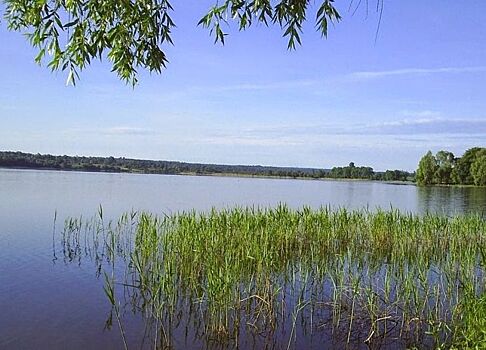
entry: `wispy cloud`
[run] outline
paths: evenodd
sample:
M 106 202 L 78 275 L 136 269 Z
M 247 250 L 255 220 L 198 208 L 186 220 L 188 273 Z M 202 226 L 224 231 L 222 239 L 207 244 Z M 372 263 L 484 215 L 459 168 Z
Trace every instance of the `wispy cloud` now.
M 315 80 L 291 80 L 289 81 L 266 82 L 260 83 L 259 82 L 253 83 L 245 83 L 216 87 L 210 89 L 213 91 L 255 91 L 270 90 L 289 89 L 303 87 L 308 87 L 316 85 L 319 82 Z
M 258 125 L 251 127 L 232 129 L 221 129 L 204 136 L 200 142 L 209 144 L 251 146 L 284 146 L 323 145 L 329 144 L 350 146 L 368 144 L 386 147 L 391 142 L 416 142 L 422 144 L 432 140 L 436 143 L 442 140 L 448 140 L 452 141 L 462 139 L 477 140 L 480 144 L 482 139 L 486 139 L 486 119 L 458 119 L 435 117 L 423 117 L 412 119 L 405 119 L 389 122 L 353 124 L 332 124 Z
M 394 76 L 412 76 L 421 75 L 444 74 L 472 73 L 486 72 L 486 66 L 475 66 L 471 67 L 453 67 L 431 68 L 407 68 L 391 70 L 375 71 L 364 71 L 354 72 L 348 75 L 347 78 L 353 80 L 367 80 L 384 78 Z
M 223 84 L 215 83 L 204 85 L 185 86 L 161 93 L 160 91 L 147 91 L 142 94 L 128 97 L 131 99 L 137 98 L 144 103 L 148 101 L 153 104 L 164 102 L 167 103 L 174 103 L 181 100 L 183 105 L 193 103 L 194 99 L 199 100 L 236 92 L 249 93 L 255 92 L 262 93 L 273 93 L 286 90 L 296 91 L 299 89 L 310 89 L 322 85 L 322 81 L 309 79 L 294 79 L 296 80 L 276 81 L 255 81 L 239 82 L 231 84 Z
M 114 126 L 116 127 L 107 128 L 99 130 L 97 131 L 100 133 L 106 136 L 144 136 L 151 135 L 155 134 L 155 131 L 151 129 L 145 128 L 136 127 L 122 126 Z
M 447 134 L 480 135 L 486 135 L 486 119 L 451 119 L 436 117 L 429 118 L 405 119 L 397 121 L 381 123 L 367 126 L 361 131 L 376 134 L 401 135 L 430 134 Z
M 437 118 L 441 116 L 442 114 L 441 112 L 432 110 L 402 110 L 400 114 L 404 117 L 406 117 L 411 118 L 409 117 L 418 118 Z

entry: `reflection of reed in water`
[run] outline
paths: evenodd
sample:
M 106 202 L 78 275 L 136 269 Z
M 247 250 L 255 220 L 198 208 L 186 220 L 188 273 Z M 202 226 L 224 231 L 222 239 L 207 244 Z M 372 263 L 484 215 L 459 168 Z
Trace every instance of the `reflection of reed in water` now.
M 223 347 L 270 348 L 307 347 L 317 344 L 321 347 L 366 346 L 373 348 L 427 347 L 450 346 L 459 336 L 458 322 L 465 306 L 483 296 L 486 277 L 486 223 L 478 214 L 451 218 L 435 215 L 419 216 L 392 211 L 365 211 L 332 210 L 328 208 L 292 210 L 283 205 L 273 209 L 238 208 L 205 213 L 185 212 L 169 216 L 156 216 L 146 213 L 131 213 L 123 215 L 118 222 L 103 222 L 102 210 L 93 220 L 71 219 L 66 221 L 60 240 L 65 261 L 80 263 L 86 259 L 95 264 L 97 272 L 106 276 L 105 291 L 113 307 L 113 313 L 125 338 L 123 324 L 131 318 L 129 311 L 142 317 L 146 325 L 145 342 L 159 348 L 175 347 L 184 339 L 197 342 L 203 347 Z

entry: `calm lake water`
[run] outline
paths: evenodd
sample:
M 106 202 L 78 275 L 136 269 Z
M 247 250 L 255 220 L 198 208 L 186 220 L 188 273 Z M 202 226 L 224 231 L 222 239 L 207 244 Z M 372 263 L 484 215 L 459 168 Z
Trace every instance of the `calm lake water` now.
M 93 216 L 102 204 L 105 217 L 117 218 L 121 213 L 132 210 L 146 210 L 156 213 L 172 213 L 188 209 L 207 210 L 213 207 L 222 208 L 237 206 L 274 206 L 282 202 L 297 208 L 305 205 L 313 207 L 330 206 L 353 208 L 395 208 L 416 213 L 437 212 L 449 215 L 471 212 L 486 213 L 486 188 L 419 188 L 412 185 L 397 185 L 374 182 L 255 179 L 247 178 L 110 174 L 44 171 L 0 170 L 0 349 L 117 349 L 122 347 L 120 334 L 115 325 L 112 330 L 104 330 L 105 321 L 111 308 L 103 291 L 103 279 L 96 277 L 94 264 L 75 264 L 53 259 L 53 249 L 59 249 L 57 239 L 53 240 L 54 216 L 57 211 L 57 231 L 61 230 L 66 217 Z M 135 319 L 126 330 L 129 342 L 137 344 L 142 327 Z M 185 348 L 189 345 L 182 342 L 175 348 Z

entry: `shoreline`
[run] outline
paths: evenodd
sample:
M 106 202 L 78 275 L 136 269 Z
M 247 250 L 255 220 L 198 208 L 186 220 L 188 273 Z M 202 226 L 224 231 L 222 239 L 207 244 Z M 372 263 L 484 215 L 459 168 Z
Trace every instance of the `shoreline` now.
M 273 176 L 269 175 L 256 175 L 232 173 L 200 173 L 192 172 L 170 173 L 142 172 L 144 171 L 110 171 L 78 169 L 63 169 L 43 167 L 24 167 L 0 166 L 0 170 L 4 169 L 9 170 L 23 170 L 65 172 L 90 173 L 113 174 L 125 174 L 148 175 L 182 176 L 194 176 L 211 177 L 244 178 L 264 179 L 287 180 L 327 181 L 346 182 L 371 182 L 388 184 L 393 185 L 412 185 L 417 186 L 415 182 L 409 181 L 389 181 L 368 179 L 350 178 L 342 178 L 320 177 L 316 178 L 310 177 Z
M 414 186 L 422 188 L 486 188 L 486 186 L 480 186 L 468 184 L 445 184 L 419 185 L 415 182 L 411 181 L 402 181 L 390 180 L 392 181 L 370 179 L 350 178 L 315 177 L 295 176 L 297 177 L 289 176 L 255 175 L 234 173 L 201 173 L 191 172 L 169 173 L 164 173 L 137 171 L 130 170 L 124 171 L 100 170 L 74 169 L 63 169 L 44 167 L 25 167 L 3 166 L 0 165 L 0 170 L 4 169 L 9 170 L 24 170 L 66 172 L 89 173 L 112 174 L 124 174 L 147 175 L 183 176 L 219 177 L 224 178 L 263 179 L 286 180 L 322 181 L 349 182 L 367 182 L 380 183 L 392 185 L 397 185 Z

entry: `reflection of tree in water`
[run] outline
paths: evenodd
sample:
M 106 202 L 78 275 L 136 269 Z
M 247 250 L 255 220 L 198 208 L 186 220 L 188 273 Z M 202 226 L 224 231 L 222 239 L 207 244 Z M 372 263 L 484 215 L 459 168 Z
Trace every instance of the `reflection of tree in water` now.
M 476 188 L 467 188 L 468 192 L 469 192 L 468 196 L 471 210 L 476 210 L 486 216 L 486 187 L 478 187 Z
M 437 213 L 452 216 L 460 214 L 475 213 L 486 214 L 486 187 L 470 187 L 427 186 L 423 187 L 417 187 L 418 207 L 420 213 Z

